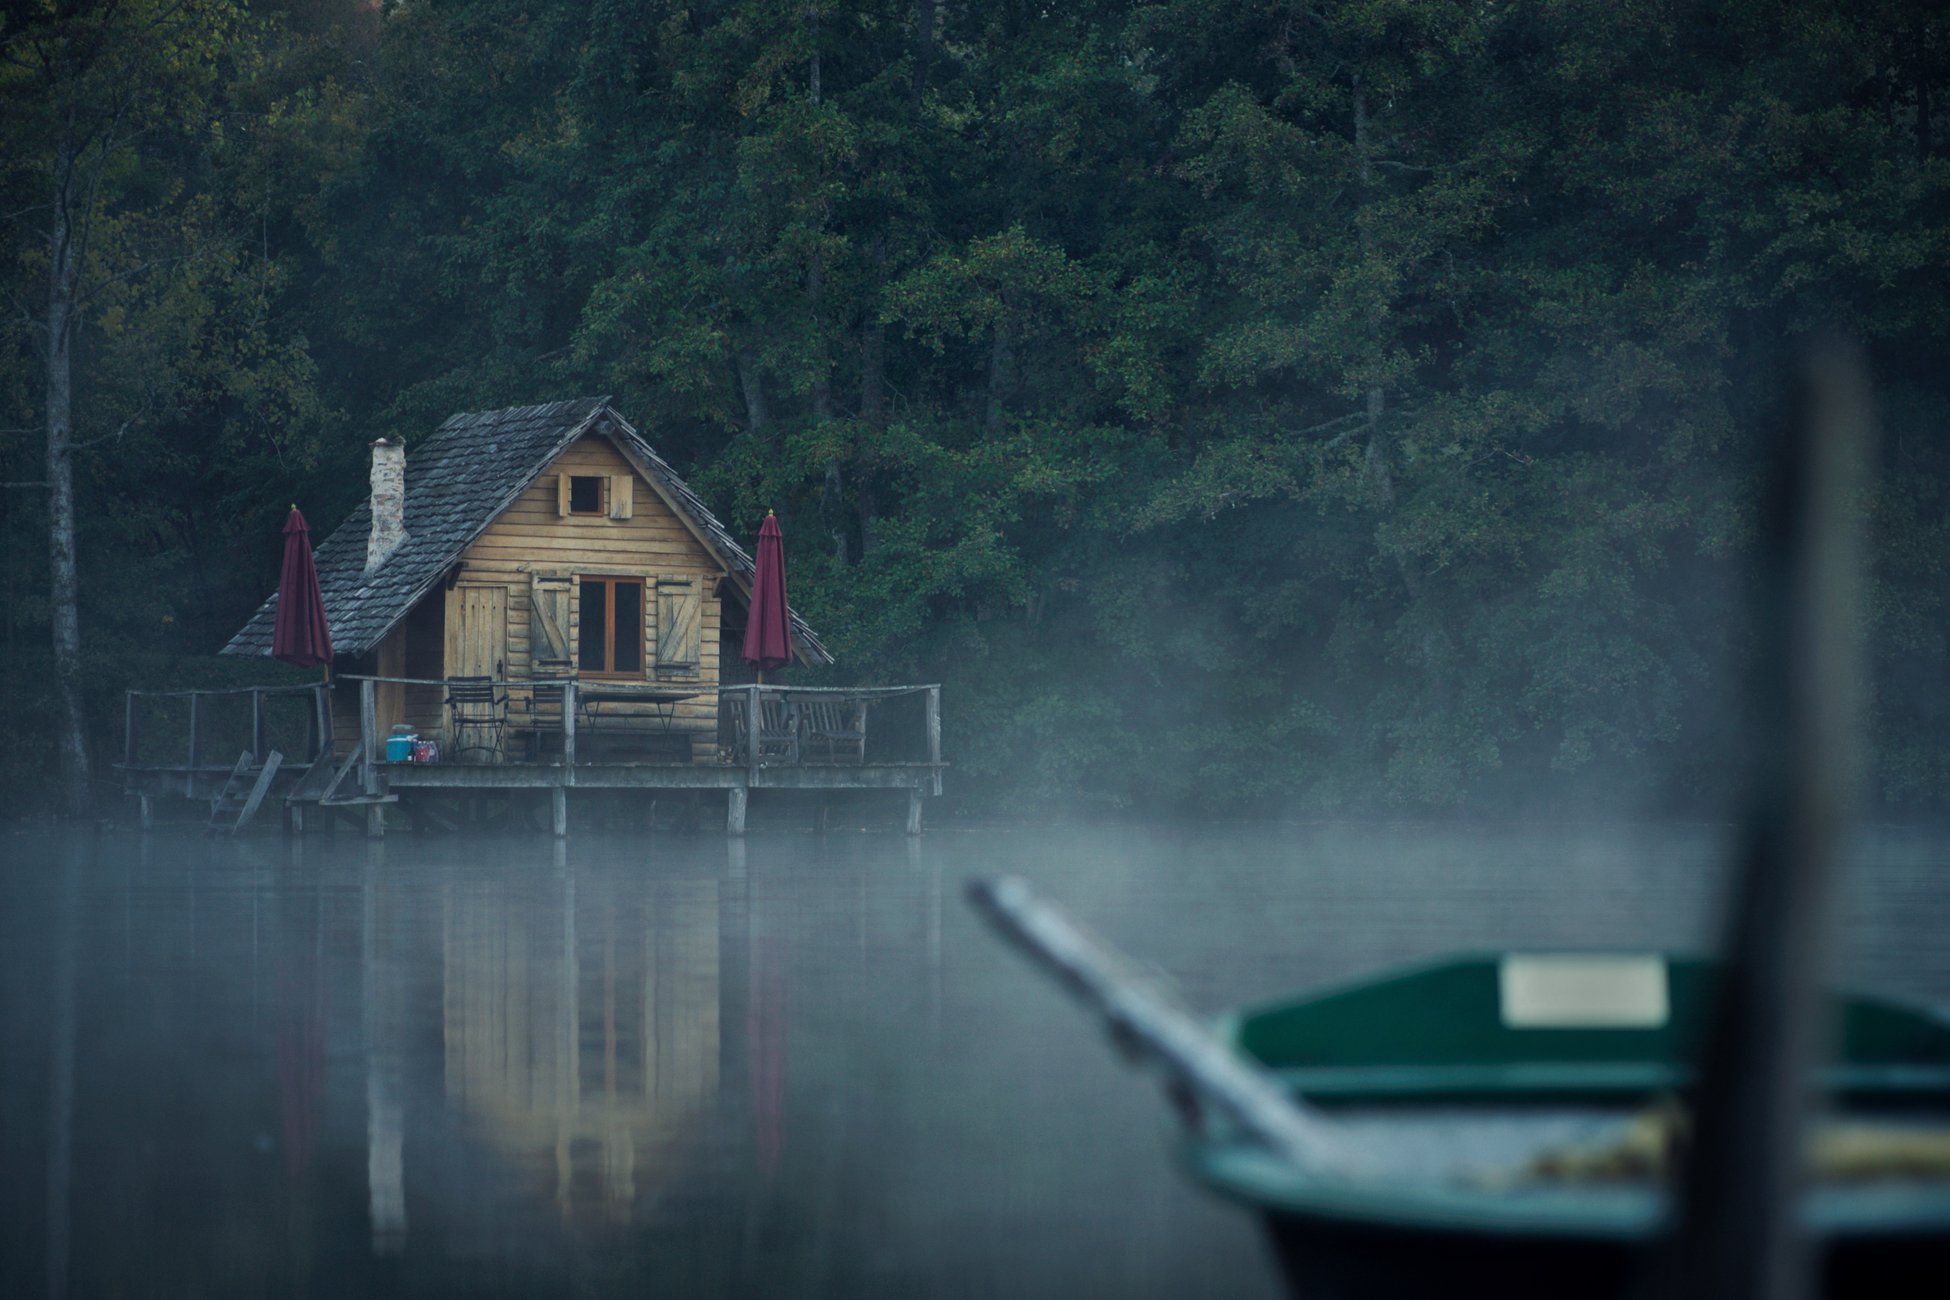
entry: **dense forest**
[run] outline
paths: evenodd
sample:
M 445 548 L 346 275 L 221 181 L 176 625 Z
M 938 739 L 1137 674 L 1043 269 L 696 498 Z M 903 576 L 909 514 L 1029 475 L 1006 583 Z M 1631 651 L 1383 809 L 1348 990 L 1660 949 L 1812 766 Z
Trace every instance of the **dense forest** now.
M 1784 350 L 1806 332 L 1839 327 L 1868 347 L 1886 429 L 1874 498 L 1875 795 L 1889 811 L 1940 806 L 1950 787 L 1950 150 L 1933 125 L 1950 93 L 1950 21 L 1932 0 L 1070 0 L 399 0 L 8 0 L 0 30 L 0 217 L 6 225 L 0 402 L 0 787 L 10 808 L 57 807 L 68 716 L 91 736 L 94 789 L 111 791 L 123 687 L 264 679 L 278 670 L 213 657 L 276 580 L 282 515 L 296 501 L 323 533 L 364 496 L 370 439 L 424 437 L 450 412 L 605 393 L 747 538 L 769 506 L 784 520 L 794 600 L 840 659 L 833 681 L 942 681 L 955 805 L 996 816 L 1045 808 L 1334 815 L 1514 807 L 1572 812 L 1708 809 L 1720 799 L 1743 644 L 1735 609 L 1755 474 Z

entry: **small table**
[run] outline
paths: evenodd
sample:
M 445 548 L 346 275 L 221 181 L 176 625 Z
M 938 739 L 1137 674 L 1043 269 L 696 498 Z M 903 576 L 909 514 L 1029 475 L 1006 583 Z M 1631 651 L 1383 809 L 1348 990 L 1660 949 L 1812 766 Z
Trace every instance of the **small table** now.
M 707 693 L 696 689 L 611 682 L 579 684 L 576 694 L 586 722 L 593 726 L 602 704 L 649 704 L 661 723 L 660 734 L 670 734 L 674 721 L 676 704 Z

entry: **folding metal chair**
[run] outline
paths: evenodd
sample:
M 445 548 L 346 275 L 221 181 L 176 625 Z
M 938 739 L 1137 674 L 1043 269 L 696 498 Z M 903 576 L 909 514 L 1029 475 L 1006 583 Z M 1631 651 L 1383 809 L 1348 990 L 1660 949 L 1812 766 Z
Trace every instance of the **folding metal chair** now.
M 446 703 L 454 740 L 454 757 L 457 761 L 470 752 L 488 754 L 490 762 L 500 762 L 503 750 L 503 737 L 506 725 L 506 695 L 489 677 L 449 677 L 447 681 Z M 477 743 L 469 744 L 467 738 L 471 732 Z M 487 743 L 478 743 L 484 735 Z

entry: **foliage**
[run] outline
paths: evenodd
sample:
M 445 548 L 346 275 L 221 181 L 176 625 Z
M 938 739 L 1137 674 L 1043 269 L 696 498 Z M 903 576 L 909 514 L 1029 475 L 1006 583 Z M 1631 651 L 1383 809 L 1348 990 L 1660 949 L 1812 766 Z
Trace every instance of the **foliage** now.
M 785 523 L 795 601 L 838 651 L 846 680 L 942 680 L 957 794 L 965 806 L 1350 812 L 1508 806 L 1690 808 L 1722 799 L 1742 634 L 1730 618 L 1777 361 L 1798 335 L 1837 324 L 1869 343 L 1890 431 L 1873 517 L 1878 793 L 1893 806 L 1939 805 L 1950 782 L 1945 626 L 1950 312 L 1936 283 L 1950 255 L 1950 167 L 1942 141 L 1950 52 L 1944 17 L 1916 0 L 1500 5 L 1423 0 L 1093 0 L 1062 6 L 830 0 L 418 0 L 382 10 L 344 3 L 252 6 L 225 29 L 205 122 L 129 146 L 104 211 L 173 260 L 94 309 L 86 354 L 91 429 L 130 431 L 86 454 L 85 623 L 103 694 L 218 646 L 275 577 L 274 519 L 295 499 L 323 526 L 360 497 L 365 441 L 423 434 L 451 411 L 607 391 L 736 528 L 775 508 Z M 33 496 L 5 494 L 8 658 L 37 654 L 43 573 Z M 7 424 L 32 425 L 31 337 L 8 325 Z M 24 241 L 5 270 L 11 293 L 31 298 L 36 254 Z M 19 138 L 41 133 L 10 80 L 0 90 Z M 0 450 L 8 480 L 36 477 L 30 446 Z M 33 731 L 33 700 L 0 701 L 13 730 Z

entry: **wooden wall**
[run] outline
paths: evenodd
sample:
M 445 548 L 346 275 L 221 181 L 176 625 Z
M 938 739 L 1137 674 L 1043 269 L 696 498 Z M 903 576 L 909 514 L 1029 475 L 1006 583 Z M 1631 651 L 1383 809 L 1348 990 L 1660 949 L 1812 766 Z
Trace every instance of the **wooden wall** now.
M 340 666 L 340 671 L 429 679 L 472 673 L 522 680 L 535 674 L 538 645 L 533 611 L 537 574 L 553 580 L 567 620 L 568 664 L 541 666 L 562 672 L 573 665 L 581 622 L 575 579 L 583 574 L 644 578 L 644 641 L 647 680 L 700 690 L 698 698 L 678 704 L 673 728 L 689 736 L 693 761 L 711 761 L 716 754 L 721 607 L 715 591 L 723 572 L 691 532 L 608 440 L 591 434 L 571 446 L 464 551 L 451 587 L 432 591 L 381 643 L 373 655 Z M 376 702 L 381 737 L 400 721 L 449 744 L 441 687 L 381 687 Z M 694 667 L 659 667 L 659 579 L 667 592 L 695 592 L 698 621 Z M 610 488 L 608 501 L 628 496 L 627 517 L 563 515 L 560 478 L 579 474 L 629 482 L 627 489 Z M 345 681 L 332 692 L 336 749 L 343 755 L 358 742 L 358 684 Z M 656 721 L 650 711 L 607 706 L 593 736 L 649 729 Z M 492 631 L 499 631 L 499 645 L 489 645 Z M 490 616 L 499 628 L 483 628 Z
M 591 434 L 571 446 L 466 550 L 454 587 L 447 592 L 444 624 L 447 674 L 457 673 L 467 652 L 462 611 L 468 589 L 500 587 L 505 610 L 504 675 L 519 679 L 533 675 L 547 646 L 535 625 L 536 574 L 563 580 L 569 667 L 574 661 L 580 628 L 580 611 L 574 579 L 582 575 L 641 577 L 645 582 L 643 641 L 648 679 L 672 686 L 692 686 L 704 694 L 678 705 L 674 728 L 690 734 L 694 761 L 709 761 L 716 753 L 717 705 L 713 691 L 718 683 L 720 605 L 715 584 L 723 572 L 691 532 L 607 439 Z M 694 666 L 672 670 L 656 666 L 659 642 L 659 578 L 667 591 L 695 590 L 699 625 Z M 560 477 L 587 475 L 628 482 L 628 517 L 562 515 Z M 618 710 L 607 705 L 597 730 L 620 731 Z M 648 727 L 652 716 L 645 711 L 633 721 Z M 621 494 L 611 487 L 611 503 Z

